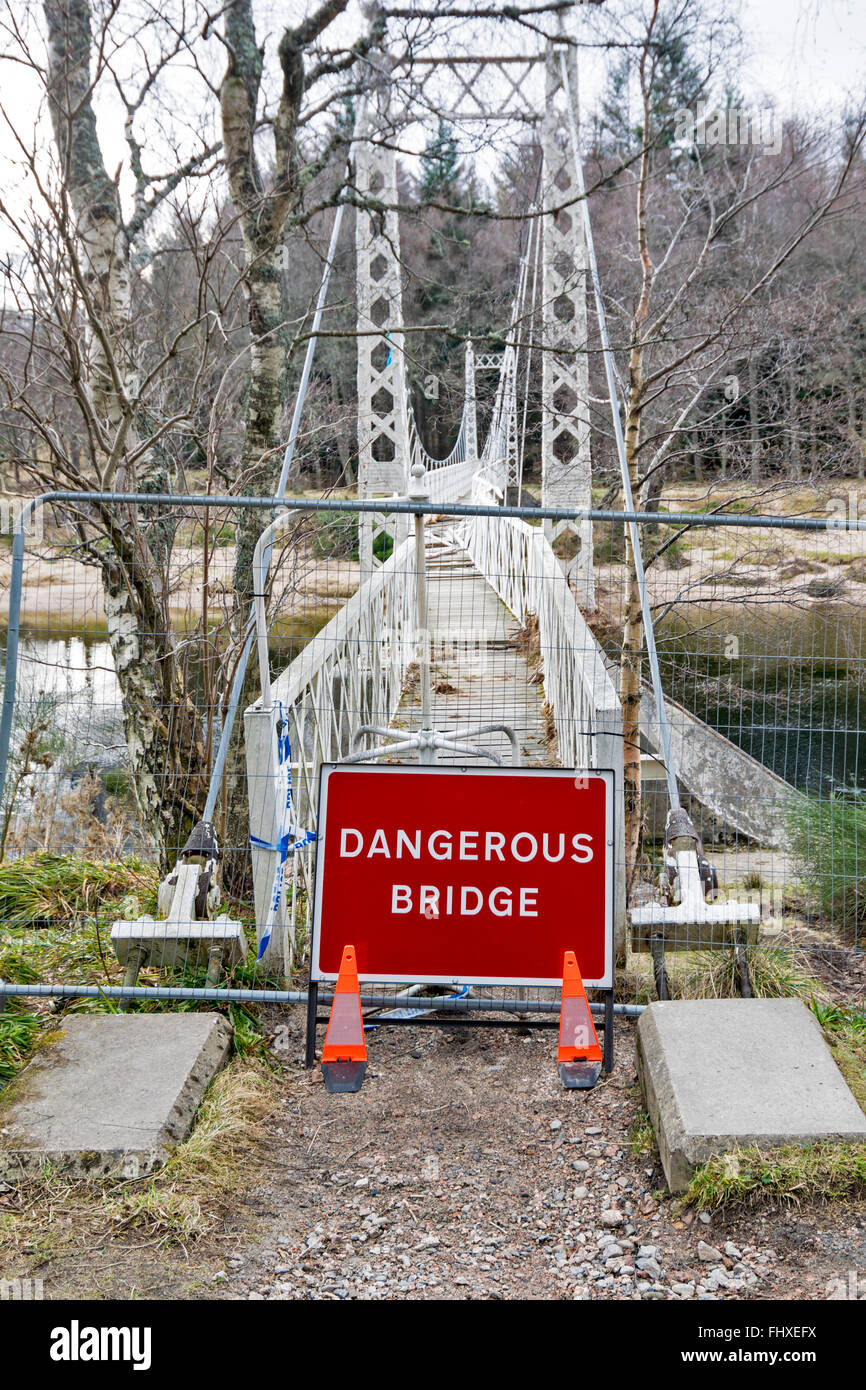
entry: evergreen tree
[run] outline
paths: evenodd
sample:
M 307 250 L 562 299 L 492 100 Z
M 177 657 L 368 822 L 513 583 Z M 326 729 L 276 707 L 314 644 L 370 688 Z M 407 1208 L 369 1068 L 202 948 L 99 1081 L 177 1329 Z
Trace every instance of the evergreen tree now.
M 421 182 L 421 193 L 424 201 L 450 201 L 455 193 L 460 175 L 458 145 L 451 126 L 440 115 L 436 137 L 428 141 L 421 158 L 422 173 Z

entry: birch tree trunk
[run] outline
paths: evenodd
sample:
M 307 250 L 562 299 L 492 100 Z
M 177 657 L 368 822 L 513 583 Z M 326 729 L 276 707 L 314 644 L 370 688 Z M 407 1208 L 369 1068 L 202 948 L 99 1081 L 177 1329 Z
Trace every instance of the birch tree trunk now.
M 793 363 L 789 363 L 788 370 L 788 402 L 791 476 L 796 482 L 802 479 L 802 473 L 801 447 L 800 440 L 796 381 Z
M 126 468 L 127 455 L 140 444 L 134 400 L 135 361 L 130 286 L 130 243 L 122 218 L 117 187 L 107 174 L 98 136 L 92 99 L 91 64 L 94 41 L 89 0 L 45 0 L 50 115 L 60 160 L 64 235 L 69 268 L 81 299 L 85 370 L 100 436 L 97 449 L 103 489 L 162 491 L 168 479 L 159 449 L 144 451 L 135 470 Z M 166 589 L 171 533 L 163 520 L 143 530 L 141 513 L 128 506 L 99 504 L 99 519 L 110 541 L 101 569 L 109 641 L 121 693 L 131 778 L 144 831 L 163 862 L 183 836 L 184 822 L 195 816 L 199 745 L 196 714 L 180 676 L 170 629 Z
M 626 550 L 628 585 L 624 615 L 620 689 L 623 724 L 624 782 L 624 812 L 626 891 L 630 891 L 637 867 L 642 829 L 640 742 L 640 721 L 642 658 L 644 635 L 640 594 L 630 533 L 626 527 Z M 644 331 L 652 296 L 653 268 L 648 244 L 646 207 L 649 170 L 649 146 L 645 140 L 639 168 L 637 191 L 637 227 L 641 266 L 641 288 L 637 307 L 632 321 L 628 392 L 624 434 L 626 459 L 633 498 L 640 507 L 639 452 L 644 391 Z M 650 115 L 649 94 L 643 71 L 644 55 L 641 66 L 642 85 L 644 90 L 644 130 L 648 132 Z
M 751 350 L 748 359 L 748 380 L 750 440 L 751 480 L 753 484 L 759 484 L 761 479 L 758 396 L 757 375 L 754 354 Z

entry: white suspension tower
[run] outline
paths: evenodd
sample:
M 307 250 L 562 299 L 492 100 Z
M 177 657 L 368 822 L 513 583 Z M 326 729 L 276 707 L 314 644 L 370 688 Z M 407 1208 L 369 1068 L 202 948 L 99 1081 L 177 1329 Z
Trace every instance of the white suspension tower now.
M 375 83 L 366 103 L 365 128 L 357 145 L 355 172 L 357 191 L 365 205 L 356 209 L 358 368 L 358 493 L 360 498 L 406 495 L 409 466 L 401 275 L 397 197 L 396 154 L 389 112 L 391 87 L 389 58 L 378 52 L 369 60 Z M 389 535 L 395 546 L 408 534 L 407 519 L 383 512 L 362 515 L 359 524 L 359 551 L 362 570 L 367 573 L 380 562 L 372 552 L 378 536 Z
M 569 508 L 591 507 L 591 472 L 587 330 L 587 261 L 581 214 L 578 203 L 579 187 L 568 127 L 568 100 L 564 85 L 561 60 L 563 45 L 551 42 L 546 59 L 546 101 L 542 129 L 542 207 L 555 209 L 569 202 L 570 206 L 543 216 L 542 375 L 542 506 Z M 551 543 L 561 538 L 565 567 L 580 604 L 589 611 L 595 607 L 592 522 L 544 522 Z M 573 109 L 577 111 L 577 52 L 573 46 L 564 47 Z

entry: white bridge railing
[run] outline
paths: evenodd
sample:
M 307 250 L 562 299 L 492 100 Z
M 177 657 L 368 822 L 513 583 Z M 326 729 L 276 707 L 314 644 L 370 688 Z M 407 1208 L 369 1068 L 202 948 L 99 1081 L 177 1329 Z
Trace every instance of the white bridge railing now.
M 515 518 L 473 517 L 460 524 L 460 536 L 474 564 L 514 616 L 523 624 L 534 615 L 537 620 L 544 693 L 555 723 L 558 760 L 562 767 L 613 769 L 615 790 L 615 935 L 617 943 L 625 941 L 625 891 L 622 811 L 623 779 L 622 713 L 618 695 L 604 662 L 601 650 L 583 616 L 563 571 L 543 531 Z
M 620 702 L 595 638 L 586 623 L 551 546 L 541 530 L 514 518 L 474 517 L 461 524 L 461 538 L 476 567 L 517 619 L 523 623 L 531 615 L 537 616 L 546 697 L 555 718 L 559 760 L 564 767 L 613 767 L 616 749 L 622 764 Z M 616 733 L 619 740 L 614 746 L 609 739 Z
M 273 712 L 264 711 L 260 701 L 245 711 L 246 754 L 251 836 L 266 844 L 277 845 L 283 829 L 284 807 L 278 804 L 279 777 L 274 766 L 273 720 L 287 721 L 293 798 L 293 820 L 296 827 L 315 830 L 318 810 L 319 771 L 323 763 L 342 760 L 349 752 L 352 733 L 363 724 L 388 726 L 399 705 L 407 670 L 415 651 L 415 605 L 416 583 L 414 540 L 408 538 L 373 574 L 272 685 Z M 258 939 L 267 918 L 278 852 L 252 846 L 252 859 Z M 294 951 L 296 893 L 287 920 L 283 891 L 267 960 L 291 962 Z M 312 895 L 313 848 L 297 851 L 286 866 Z
M 407 429 L 409 443 L 407 484 L 413 465 L 420 463 L 425 471 L 425 483 L 430 501 L 440 503 L 456 502 L 470 494 L 472 487 L 473 475 L 478 466 L 478 460 L 468 455 L 466 444 L 467 436 L 465 410 L 455 444 L 448 455 L 441 460 L 432 458 L 421 442 L 413 412 L 409 409 Z

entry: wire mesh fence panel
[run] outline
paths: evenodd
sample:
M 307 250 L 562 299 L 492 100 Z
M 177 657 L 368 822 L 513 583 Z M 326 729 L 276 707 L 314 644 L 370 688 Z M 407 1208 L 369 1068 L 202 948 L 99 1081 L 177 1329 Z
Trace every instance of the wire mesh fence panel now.
M 695 996 L 738 993 L 743 987 L 735 943 L 749 971 L 745 986 L 760 994 L 840 991 L 861 999 L 866 978 L 862 967 L 864 850 L 864 662 L 863 623 L 866 576 L 862 533 L 806 522 L 800 529 L 719 516 L 689 527 L 666 524 L 640 528 L 679 788 L 707 858 L 707 895 L 719 901 L 759 905 L 761 921 L 717 926 L 677 924 L 664 929 L 670 992 Z M 676 865 L 664 846 L 668 804 L 654 699 L 646 684 L 644 663 L 641 698 L 642 844 L 630 883 L 630 906 L 658 896 L 677 898 Z M 620 662 L 632 595 L 616 528 L 597 538 L 599 604 L 596 627 L 608 655 Z M 654 995 L 647 928 L 632 929 L 623 991 L 637 1001 Z
M 781 517 L 657 517 L 640 525 L 679 795 L 695 829 L 704 901 L 761 908 L 726 920 L 684 920 L 682 871 L 666 837 L 668 798 L 662 743 L 621 513 L 597 513 L 593 524 L 594 606 L 573 584 L 587 527 L 549 543 L 538 510 L 427 506 L 420 553 L 407 515 L 394 545 L 361 568 L 358 504 L 308 504 L 274 535 L 266 588 L 268 687 L 263 693 L 255 658 L 241 682 L 238 665 L 253 647 L 254 546 L 276 509 L 265 501 L 121 500 L 106 496 L 46 503 L 25 547 L 14 712 L 0 828 L 0 979 L 11 985 L 91 988 L 91 1008 L 105 989 L 300 992 L 308 968 L 321 766 L 383 750 L 384 761 L 417 761 L 424 727 L 443 737 L 434 757 L 442 764 L 614 770 L 615 782 L 614 874 L 617 1000 L 640 1005 L 656 995 L 662 954 L 671 994 L 788 993 L 860 997 L 863 992 L 864 855 L 863 618 L 866 578 L 862 532 Z M 557 992 L 473 986 L 471 996 L 525 1009 Z M 212 776 L 235 684 L 240 690 L 239 711 L 222 775 Z M 364 986 L 379 998 L 406 994 L 406 986 Z M 664 910 L 652 924 L 638 918 L 648 904 Z

